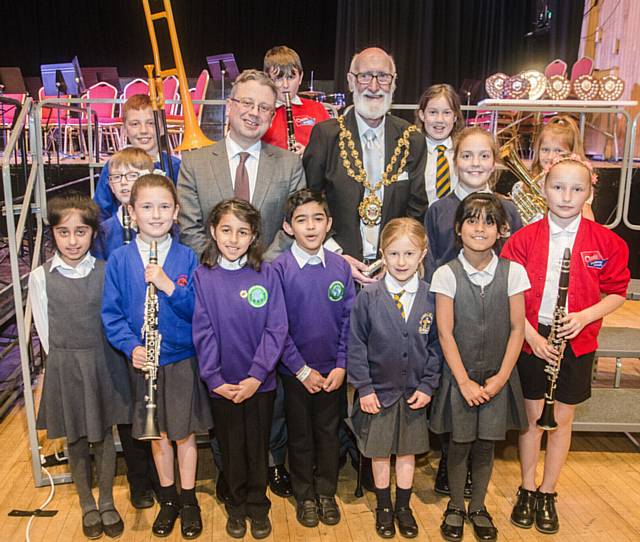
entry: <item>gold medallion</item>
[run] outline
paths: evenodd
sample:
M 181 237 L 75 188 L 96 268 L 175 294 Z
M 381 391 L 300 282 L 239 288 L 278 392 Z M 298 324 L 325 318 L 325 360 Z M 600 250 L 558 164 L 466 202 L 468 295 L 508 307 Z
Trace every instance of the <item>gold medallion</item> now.
M 381 222 L 382 206 L 382 202 L 374 191 L 363 198 L 358 208 L 359 214 L 364 224 L 368 226 L 376 226 Z

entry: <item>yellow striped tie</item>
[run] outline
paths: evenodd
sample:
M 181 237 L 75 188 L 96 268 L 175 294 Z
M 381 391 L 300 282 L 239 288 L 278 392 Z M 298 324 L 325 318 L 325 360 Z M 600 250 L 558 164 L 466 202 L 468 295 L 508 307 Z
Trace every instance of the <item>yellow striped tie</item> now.
M 439 200 L 447 195 L 451 192 L 450 174 L 448 161 L 445 155 L 446 146 L 442 145 L 438 145 L 436 148 L 437 152 L 436 185 L 436 194 Z
M 401 297 L 402 297 L 406 291 L 402 290 L 397 293 L 392 294 L 393 299 L 396 303 L 396 307 L 400 310 L 402 318 L 405 319 L 405 312 L 404 307 L 401 301 Z

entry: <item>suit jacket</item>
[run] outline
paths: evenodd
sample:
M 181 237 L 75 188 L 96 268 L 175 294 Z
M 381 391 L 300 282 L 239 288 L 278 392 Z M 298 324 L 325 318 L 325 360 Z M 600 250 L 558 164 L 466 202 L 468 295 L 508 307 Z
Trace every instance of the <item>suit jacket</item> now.
M 309 187 L 326 193 L 333 220 L 334 239 L 341 245 L 345 254 L 362 259 L 362 245 L 358 207 L 366 192 L 363 186 L 348 176 L 339 154 L 339 126 L 337 120 L 331 119 L 318 124 L 313 128 L 310 139 L 303 156 L 303 161 Z M 382 211 L 381 231 L 385 224 L 393 218 L 411 216 L 422 222 L 428 203 L 425 187 L 424 173 L 427 154 L 425 138 L 420 132 L 413 132 L 410 137 L 410 151 L 405 170 L 409 178 L 385 187 Z M 385 121 L 385 168 L 388 163 L 400 137 L 410 123 L 387 113 Z M 354 109 L 345 114 L 345 125 L 351 132 L 358 154 L 363 157 Z M 399 157 L 394 173 L 400 162 Z
M 199 257 L 202 253 L 211 235 L 206 231 L 206 221 L 210 212 L 216 204 L 223 200 L 233 198 L 234 194 L 226 146 L 223 140 L 215 144 L 183 153 L 177 187 L 180 206 L 179 221 L 182 242 L 193 249 Z M 277 236 L 283 222 L 285 202 L 290 194 L 306 186 L 305 175 L 300 158 L 295 154 L 268 144 L 262 143 L 255 188 L 251 202 L 262 214 L 262 241 L 273 257 L 283 250 L 280 245 L 286 238 L 284 232 Z

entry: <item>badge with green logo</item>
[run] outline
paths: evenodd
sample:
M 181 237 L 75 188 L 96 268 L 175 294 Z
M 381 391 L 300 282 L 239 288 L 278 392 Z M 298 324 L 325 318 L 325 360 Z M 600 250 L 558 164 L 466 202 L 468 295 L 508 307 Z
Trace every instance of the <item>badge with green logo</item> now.
M 335 281 L 330 284 L 328 291 L 328 296 L 331 301 L 335 302 L 339 301 L 343 298 L 344 294 L 344 289 L 345 291 L 344 284 L 340 281 Z
M 255 308 L 261 308 L 267 303 L 268 299 L 268 292 L 263 286 L 259 285 L 254 285 L 249 288 L 247 292 L 247 299 L 250 305 Z

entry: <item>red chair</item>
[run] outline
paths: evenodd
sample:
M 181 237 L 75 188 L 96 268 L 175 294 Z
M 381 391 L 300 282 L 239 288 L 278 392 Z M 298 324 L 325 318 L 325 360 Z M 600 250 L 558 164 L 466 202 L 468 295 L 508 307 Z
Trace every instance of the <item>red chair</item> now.
M 2 125 L 2 129 L 10 129 L 17 112 L 16 106 L 12 104 L 0 103 L 0 124 Z M 27 95 L 23 93 L 17 94 L 5 93 L 1 96 L 15 100 L 23 104 L 26 96 Z
M 586 75 L 591 75 L 593 70 L 593 60 L 588 57 L 582 57 L 576 61 L 573 65 L 571 72 L 571 81 L 574 81 L 581 76 Z
M 84 144 L 84 140 L 83 131 L 87 130 L 88 123 L 93 122 L 94 112 L 97 116 L 98 120 L 98 140 L 102 141 L 103 136 L 107 144 L 115 153 L 120 147 L 120 136 L 119 129 L 122 124 L 122 120 L 114 115 L 115 107 L 115 99 L 117 98 L 118 92 L 117 88 L 110 84 L 105 82 L 101 82 L 90 87 L 83 97 L 90 100 L 114 100 L 113 102 L 91 104 L 91 109 L 92 115 L 91 119 L 87 119 L 87 115 L 83 114 L 80 118 L 67 122 L 65 129 L 65 148 L 63 152 L 66 154 L 68 145 L 71 141 L 72 136 L 77 134 L 81 149 Z
M 549 78 L 556 75 L 565 76 L 567 71 L 567 66 L 566 62 L 560 59 L 555 59 L 547 65 L 544 71 L 545 77 Z

